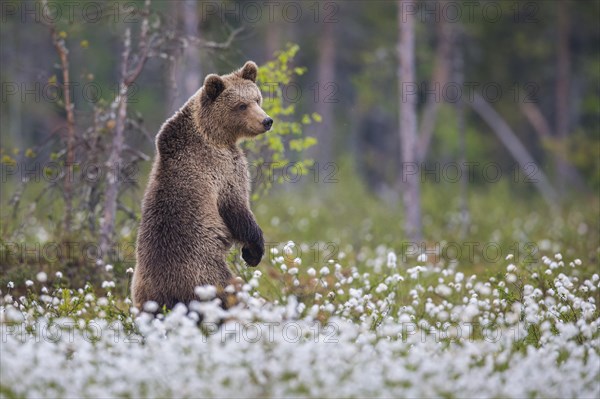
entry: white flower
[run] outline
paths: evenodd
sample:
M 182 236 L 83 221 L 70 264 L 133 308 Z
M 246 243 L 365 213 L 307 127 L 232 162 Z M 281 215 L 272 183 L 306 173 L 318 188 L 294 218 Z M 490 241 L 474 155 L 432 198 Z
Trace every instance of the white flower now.
M 511 273 L 516 271 L 517 268 L 516 267 L 514 264 L 509 264 L 507 268 L 507 272 Z
M 293 241 L 289 241 L 284 247 L 283 250 L 284 254 L 290 256 L 293 254 L 293 248 L 295 247 L 295 243 Z
M 158 309 L 158 303 L 154 301 L 147 301 L 143 306 L 144 311 L 151 313 L 153 313 L 157 311 Z
M 134 272 L 133 267 L 132 269 L 131 267 L 127 269 L 126 272 L 128 274 L 133 274 Z
M 581 266 L 582 264 L 582 263 L 581 259 L 578 259 L 578 258 L 574 260 L 574 264 L 578 266 Z
M 44 272 L 39 272 L 40 273 L 37 273 L 36 278 L 39 282 L 43 282 L 42 283 L 47 281 L 47 274 Z
M 210 285 L 206 285 L 204 286 L 199 286 L 195 287 L 194 291 L 197 296 L 202 300 L 209 300 L 215 297 L 216 295 L 216 287 Z
M 57 279 L 61 279 L 63 276 L 62 272 L 59 271 L 55 273 L 55 275 Z
M 14 282 L 10 281 L 9 281 L 7 285 L 7 287 L 11 289 L 14 288 Z
M 505 259 L 508 260 L 509 260 L 513 259 L 514 255 L 512 254 L 508 254 Z
M 113 265 L 109 264 L 108 263 L 105 267 L 105 269 L 108 273 L 109 272 L 113 270 Z
M 328 269 L 325 265 L 322 269 L 321 267 L 319 274 L 324 276 L 329 274 L 330 272 L 329 267 Z
M 377 292 L 375 293 L 380 293 L 384 292 L 388 290 L 388 286 L 386 284 L 382 283 L 380 283 L 375 290 Z
M 27 280 L 25 283 L 27 287 L 33 286 L 34 282 L 31 280 Z
M 292 269 L 291 267 L 288 271 L 289 274 L 294 275 L 298 274 L 298 268 L 294 267 Z
M 113 281 L 103 281 L 101 286 L 103 287 L 101 288 L 110 288 L 115 287 L 115 282 Z
M 438 294 L 442 296 L 448 296 L 452 294 L 452 289 L 446 285 L 442 284 L 436 286 L 435 291 Z
M 390 268 L 396 268 L 397 264 L 397 257 L 395 253 L 394 252 L 390 252 L 388 253 L 387 262 L 387 266 Z
M 513 283 L 517 281 L 517 276 L 511 273 L 508 273 L 506 277 L 506 281 L 510 283 Z
M 312 267 L 307 270 L 307 274 L 312 277 L 314 277 L 316 274 L 316 270 Z

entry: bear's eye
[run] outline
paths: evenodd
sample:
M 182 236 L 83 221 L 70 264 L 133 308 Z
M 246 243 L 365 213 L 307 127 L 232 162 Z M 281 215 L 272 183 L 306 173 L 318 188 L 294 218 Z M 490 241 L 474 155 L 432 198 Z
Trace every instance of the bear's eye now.
M 241 104 L 239 107 L 240 111 L 241 109 L 242 111 L 247 109 L 247 105 L 245 104 Z

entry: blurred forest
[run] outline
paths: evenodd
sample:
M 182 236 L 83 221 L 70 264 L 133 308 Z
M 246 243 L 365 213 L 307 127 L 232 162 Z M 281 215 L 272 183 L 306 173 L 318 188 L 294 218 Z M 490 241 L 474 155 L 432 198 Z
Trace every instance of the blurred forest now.
M 338 253 L 369 243 L 393 245 L 410 240 L 482 240 L 538 242 L 544 234 L 567 225 L 574 232 L 556 234 L 597 261 L 600 175 L 600 1 L 290 1 L 186 1 L 64 2 L 3 1 L 1 7 L 1 121 L 3 273 L 29 260 L 22 243 L 95 242 L 96 257 L 131 261 L 142 196 L 154 151 L 154 137 L 163 122 L 197 90 L 208 73 L 228 73 L 252 59 L 260 66 L 266 110 L 275 118 L 275 130 L 258 143 L 245 144 L 252 163 L 257 218 L 272 242 L 291 239 L 336 243 Z M 48 262 L 84 265 L 87 257 L 60 251 L 61 257 Z M 537 226 L 521 234 L 506 231 L 529 224 Z M 277 164 L 271 175 L 262 173 L 272 160 Z M 131 243 L 114 252 L 114 242 Z

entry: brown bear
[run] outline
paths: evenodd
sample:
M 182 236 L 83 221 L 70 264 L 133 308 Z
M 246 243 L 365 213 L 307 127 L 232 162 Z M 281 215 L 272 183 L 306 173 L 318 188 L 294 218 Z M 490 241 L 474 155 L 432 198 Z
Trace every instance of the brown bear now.
M 194 292 L 196 286 L 212 285 L 217 287 L 223 300 L 222 289 L 232 282 L 232 275 L 226 263 L 226 255 L 234 243 L 242 244 L 242 258 L 251 266 L 258 265 L 264 253 L 263 234 L 250 208 L 249 199 L 250 184 L 246 157 L 236 143 L 241 139 L 254 137 L 269 130 L 274 122 L 262 108 L 262 95 L 256 83 L 257 65 L 249 60 L 241 69 L 224 76 L 210 74 L 205 79 L 203 87 L 194 94 L 179 111 L 164 123 L 156 138 L 156 155 L 142 205 L 142 214 L 137 239 L 137 262 L 132 281 L 132 298 L 135 306 L 140 307 L 147 301 L 155 301 L 160 308 L 171 308 L 177 303 L 187 304 L 198 299 Z

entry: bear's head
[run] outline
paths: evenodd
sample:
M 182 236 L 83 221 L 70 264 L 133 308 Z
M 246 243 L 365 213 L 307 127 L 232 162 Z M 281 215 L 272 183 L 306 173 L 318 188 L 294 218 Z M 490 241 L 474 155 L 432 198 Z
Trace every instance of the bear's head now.
M 261 107 L 262 103 L 262 95 L 256 83 L 257 67 L 254 62 L 248 60 L 242 68 L 230 74 L 221 76 L 214 74 L 207 75 L 200 93 L 200 124 L 203 131 L 212 138 L 222 143 L 232 144 L 245 137 L 254 137 L 269 130 L 274 122 Z

